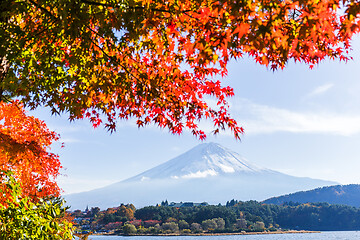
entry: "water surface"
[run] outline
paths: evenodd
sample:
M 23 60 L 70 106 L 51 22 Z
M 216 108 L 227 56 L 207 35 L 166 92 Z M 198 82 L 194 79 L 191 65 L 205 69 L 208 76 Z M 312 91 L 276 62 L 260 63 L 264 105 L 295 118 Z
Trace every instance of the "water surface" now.
M 276 234 L 248 235 L 236 235 L 214 236 L 90 236 L 88 240 L 360 240 L 360 231 L 337 231 L 335 232 L 307 233 L 285 234 Z

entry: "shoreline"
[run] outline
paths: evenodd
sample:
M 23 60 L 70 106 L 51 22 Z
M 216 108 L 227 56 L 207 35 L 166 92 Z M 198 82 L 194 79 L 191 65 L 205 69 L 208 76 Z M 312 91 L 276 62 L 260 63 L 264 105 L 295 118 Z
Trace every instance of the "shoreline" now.
M 297 230 L 290 230 L 288 231 L 283 231 L 263 232 L 244 232 L 226 233 L 207 233 L 191 234 L 181 235 L 184 236 L 215 236 L 232 235 L 254 235 L 273 234 L 283 234 L 302 233 L 320 233 L 320 231 L 315 231 Z
M 290 234 L 311 233 L 321 233 L 321 231 L 317 231 L 299 230 L 289 230 L 287 231 L 277 231 L 269 232 L 271 231 L 265 232 L 267 231 L 261 232 L 244 232 L 224 233 L 203 233 L 183 234 L 179 233 L 159 234 L 136 234 L 126 235 L 120 234 L 122 235 L 110 234 L 91 234 L 94 235 L 115 236 L 216 236 L 237 235 L 255 235 L 276 234 Z

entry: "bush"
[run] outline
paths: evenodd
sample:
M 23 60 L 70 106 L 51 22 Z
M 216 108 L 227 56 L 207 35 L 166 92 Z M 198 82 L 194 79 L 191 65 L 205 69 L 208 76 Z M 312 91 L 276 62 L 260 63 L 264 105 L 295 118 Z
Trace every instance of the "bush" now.
M 46 239 L 56 240 L 59 239 L 73 239 L 73 228 L 71 223 L 65 219 L 66 210 L 63 206 L 64 202 L 61 198 L 52 198 L 48 200 L 39 199 L 37 202 L 34 202 L 27 197 L 24 197 L 22 188 L 12 175 L 12 172 L 7 172 L 1 171 L 0 174 L 1 183 L 0 194 L 4 194 L 4 192 L 10 193 L 10 196 L 4 202 L 0 202 L 0 239 L 25 239 L 29 240 Z
M 153 234 L 158 233 L 158 229 L 157 229 L 154 227 L 149 227 L 148 229 L 148 233 L 149 233 Z
M 191 234 L 191 230 L 189 229 L 183 229 L 181 232 L 181 233 L 186 235 L 187 234 Z
M 204 230 L 209 231 L 214 231 L 212 230 L 217 229 L 217 224 L 215 220 L 213 219 L 209 219 L 202 221 L 202 224 L 201 224 Z
M 136 233 L 137 231 L 136 227 L 132 224 L 127 223 L 127 225 L 126 223 L 123 227 L 123 233 L 126 235 L 131 235 Z
M 200 233 L 202 232 L 202 228 L 200 224 L 198 223 L 192 223 L 191 226 L 191 231 L 194 233 Z
M 239 230 L 243 230 L 247 229 L 247 220 L 246 222 L 245 218 L 239 218 L 241 219 L 237 219 L 235 224 L 234 225 L 235 228 Z
M 148 230 L 150 229 L 146 228 L 145 228 L 141 226 L 137 229 L 137 233 L 142 234 L 148 233 Z
M 267 229 L 272 232 L 279 230 L 274 227 L 272 227 Z
M 265 224 L 263 222 L 259 221 L 255 223 L 254 226 L 254 230 L 257 231 L 261 232 L 265 230 Z
M 223 218 L 214 218 L 213 220 L 215 221 L 217 226 L 216 229 L 221 230 L 225 229 L 225 222 Z
M 178 223 L 179 228 L 182 229 L 188 229 L 189 228 L 189 224 L 184 220 L 180 220 Z
M 179 231 L 179 228 L 177 223 L 173 222 L 169 222 L 167 223 L 163 223 L 161 227 L 164 232 L 167 233 L 174 233 Z

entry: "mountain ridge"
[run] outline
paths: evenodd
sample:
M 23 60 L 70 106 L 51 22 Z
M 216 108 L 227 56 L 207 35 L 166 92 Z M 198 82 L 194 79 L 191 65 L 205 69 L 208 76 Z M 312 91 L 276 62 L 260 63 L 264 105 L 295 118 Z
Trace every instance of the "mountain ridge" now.
M 306 191 L 302 191 L 271 198 L 267 199 L 262 202 L 269 204 L 276 204 L 278 205 L 283 204 L 286 202 L 303 203 L 307 203 L 326 202 L 330 204 L 342 204 L 351 206 L 356 207 L 360 207 L 360 184 L 349 184 L 347 185 L 340 185 L 321 187 L 314 189 Z
M 307 190 L 323 186 L 337 184 L 334 182 L 316 179 L 296 177 L 288 175 L 269 169 L 257 166 L 236 153 L 216 143 L 201 144 L 178 156 L 162 164 L 122 181 L 97 189 L 81 193 L 66 195 L 64 197 L 67 202 L 71 205 L 73 209 L 81 209 L 87 206 L 97 206 L 101 208 L 113 207 L 123 203 L 132 203 L 138 207 L 150 205 L 155 205 L 166 199 L 177 202 L 183 201 L 204 202 L 208 202 L 212 204 L 224 203 L 230 199 L 253 200 L 263 200 L 273 196 L 281 195 L 302 190 Z

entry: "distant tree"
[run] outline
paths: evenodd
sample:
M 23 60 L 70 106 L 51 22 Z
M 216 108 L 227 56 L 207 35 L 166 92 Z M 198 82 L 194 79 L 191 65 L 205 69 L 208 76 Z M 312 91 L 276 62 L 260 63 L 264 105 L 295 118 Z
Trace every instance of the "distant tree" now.
M 98 207 L 92 207 L 90 211 L 92 216 L 93 217 L 99 213 L 100 212 L 100 208 Z
M 233 199 L 229 202 L 228 200 L 226 203 L 226 207 L 231 207 L 237 204 L 238 202 L 239 201 Z
M 189 228 L 189 224 L 184 220 L 179 220 L 178 225 L 181 230 L 184 229 L 188 229 Z
M 236 221 L 236 216 L 235 211 L 227 207 L 223 206 L 207 206 L 203 207 L 200 207 L 196 213 L 194 215 L 194 222 L 198 222 L 200 223 L 205 220 L 210 219 L 217 218 L 219 217 L 224 219 L 226 224 L 226 227 L 228 227 Z
M 126 207 L 129 208 L 134 212 L 136 211 L 136 209 L 134 205 L 130 203 L 131 204 L 127 204 Z
M 161 222 L 162 221 L 154 220 L 147 220 L 143 221 L 143 223 L 144 227 L 148 228 L 150 227 L 154 227 L 156 224 L 160 224 Z
M 225 223 L 224 219 L 220 218 L 214 218 L 213 220 L 215 221 L 217 226 L 216 229 L 223 230 L 225 227 Z
M 103 227 L 108 230 L 113 230 L 120 229 L 122 225 L 122 222 L 112 222 L 107 224 Z
M 125 225 L 124 223 L 123 229 L 123 233 L 126 235 L 131 235 L 136 233 L 137 231 L 136 227 L 133 224 L 127 223 Z
M 171 217 L 175 218 L 178 216 L 179 212 L 176 208 L 170 207 L 161 206 L 157 207 L 153 206 L 149 206 L 136 210 L 136 211 L 134 216 L 138 219 L 147 220 L 158 220 L 164 222 L 169 218 Z
M 166 222 L 178 222 L 178 220 L 174 217 L 168 217 L 170 218 L 166 219 Z
M 135 226 L 136 227 L 138 227 L 142 225 L 142 220 L 138 219 L 134 219 L 134 220 L 127 222 Z
M 241 219 L 237 219 L 235 224 L 234 225 L 236 229 L 242 230 L 247 228 L 247 222 L 245 218 L 239 218 Z
M 161 227 L 159 223 L 157 223 L 157 225 L 156 223 L 154 227 L 155 231 L 156 232 L 160 232 L 161 231 Z
M 180 231 L 182 232 L 181 233 L 185 235 L 191 234 L 191 230 L 189 229 L 184 229 Z
M 134 219 L 134 211 L 132 206 L 121 205 L 119 209 L 117 211 L 116 215 L 121 216 L 119 217 L 124 217 L 128 220 L 130 220 Z
M 76 218 L 84 216 L 84 215 L 81 210 L 76 210 L 74 211 L 73 211 L 72 215 Z
M 167 233 L 174 233 L 179 231 L 179 228 L 177 223 L 173 222 L 165 222 L 167 223 L 163 223 L 161 227 L 164 232 Z
M 257 221 L 254 225 L 254 230 L 257 231 L 261 232 L 265 230 L 265 224 L 263 222 L 259 221 Z
M 190 228 L 193 233 L 198 233 L 202 232 L 202 228 L 200 224 L 198 223 L 192 223 Z
M 113 207 L 111 208 L 107 208 L 107 211 L 106 209 L 105 214 L 111 215 L 117 212 L 117 208 Z
M 209 231 L 216 229 L 217 229 L 217 224 L 215 220 L 213 219 L 209 219 L 202 221 L 201 225 L 204 230 Z

